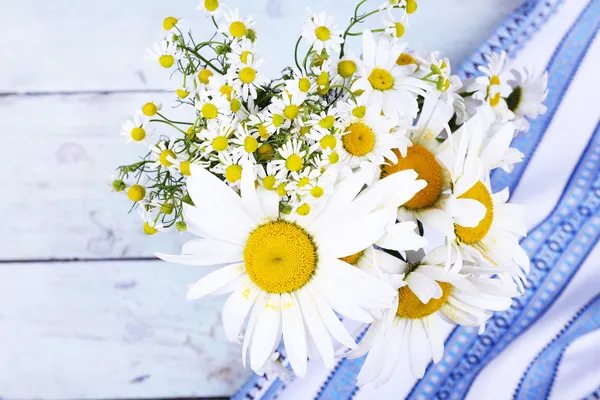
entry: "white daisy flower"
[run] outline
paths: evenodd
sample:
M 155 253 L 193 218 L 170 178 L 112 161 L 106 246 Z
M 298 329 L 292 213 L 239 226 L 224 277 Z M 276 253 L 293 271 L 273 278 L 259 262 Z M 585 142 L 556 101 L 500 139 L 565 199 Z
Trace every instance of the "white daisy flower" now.
M 543 103 L 546 98 L 548 93 L 547 86 L 548 76 L 547 72 L 537 76 L 524 67 L 522 70 L 512 69 L 514 80 L 507 81 L 513 89 L 506 100 L 508 107 L 515 115 L 515 124 L 520 131 L 528 131 L 530 126 L 528 119 L 536 119 L 538 115 L 546 113 L 547 108 Z
M 241 180 L 241 197 L 208 171 L 194 167 L 187 183 L 189 193 L 196 206 L 184 205 L 184 215 L 190 231 L 204 238 L 191 241 L 182 248 L 182 255 L 159 255 L 163 260 L 194 265 L 230 264 L 207 275 L 189 288 L 187 299 L 197 299 L 213 293 L 231 293 L 223 309 L 224 329 L 229 340 L 238 341 L 244 325 L 242 352 L 243 364 L 248 358 L 251 369 L 258 371 L 263 368 L 283 338 L 291 366 L 297 375 L 305 376 L 309 342 L 330 369 L 334 364 L 333 338 L 349 348 L 355 348 L 356 344 L 337 317 L 336 312 L 348 318 L 371 322 L 372 318 L 365 308 L 386 308 L 391 304 L 397 292 L 372 276 L 337 259 L 367 247 L 380 237 L 388 221 L 388 210 L 372 210 L 381 195 L 380 184 L 384 194 L 401 187 L 408 192 L 420 189 L 423 184 L 415 180 L 416 174 L 410 172 L 383 180 L 360 195 L 360 201 L 353 200 L 365 183 L 364 175 L 356 174 L 342 182 L 328 199 L 326 207 L 307 222 L 290 220 L 288 216 L 279 212 L 279 200 L 275 193 L 255 186 L 256 177 L 252 168 L 243 168 Z
M 160 103 L 154 102 L 151 98 L 149 101 L 144 104 L 141 108 L 142 113 L 147 117 L 150 118 L 155 116 L 162 108 L 162 103 Z
M 176 63 L 182 56 L 181 52 L 178 48 L 176 43 L 165 40 L 155 44 L 152 48 L 147 50 L 147 54 L 149 59 L 156 61 L 164 68 L 168 69 L 173 67 Z
M 317 87 L 315 79 L 307 76 L 300 71 L 294 68 L 292 75 L 292 79 L 285 80 L 285 87 L 287 91 L 294 94 L 297 92 L 304 93 L 304 94 L 309 93 L 315 92 Z
M 328 70 L 332 86 L 339 85 L 344 86 L 349 88 L 352 81 L 357 71 L 360 60 L 350 52 L 340 59 L 335 54 L 330 57 L 328 64 L 329 69 Z M 344 93 L 344 95 L 349 97 L 348 93 Z
M 257 98 L 257 88 L 267 83 L 266 79 L 258 70 L 258 69 L 263 60 L 258 60 L 253 63 L 246 65 L 238 69 L 233 68 L 229 69 L 226 76 L 236 94 L 237 92 L 245 102 L 250 98 L 255 99 Z
M 214 16 L 221 12 L 220 7 L 219 9 L 220 4 L 219 0 L 199 0 L 199 3 L 197 7 L 197 10 L 202 11 L 204 11 L 205 15 L 208 16 Z
M 408 26 L 408 18 L 406 12 L 401 12 L 399 17 L 394 16 L 391 9 L 388 9 L 386 14 L 382 14 L 381 18 L 384 26 L 385 31 L 390 37 L 394 39 L 398 39 L 404 36 L 405 30 Z
M 177 172 L 179 163 L 177 162 L 178 154 L 183 151 L 183 147 L 172 140 L 168 141 L 162 140 L 151 146 L 149 146 L 155 160 L 151 165 L 152 168 L 165 168 L 170 170 L 173 172 Z
M 397 157 L 393 150 L 399 147 L 398 139 L 390 132 L 395 126 L 395 122 L 391 119 L 381 115 L 377 112 L 373 112 L 371 108 L 367 108 L 367 112 L 363 118 L 356 118 L 346 123 L 342 130 L 342 144 L 339 148 L 340 158 L 343 162 L 353 168 L 358 167 L 362 162 L 367 161 L 372 163 L 377 166 L 384 164 L 386 158 L 393 161 L 397 160 Z
M 463 274 L 457 274 L 446 271 L 443 266 L 446 260 L 446 249 L 438 248 L 426 256 L 416 265 L 402 268 L 402 264 L 396 264 L 397 274 L 405 274 L 405 284 L 399 288 L 396 300 L 397 307 L 384 310 L 382 318 L 372 323 L 359 345 L 357 350 L 351 353 L 351 357 L 360 357 L 368 351 L 367 358 L 358 377 L 358 386 L 372 381 L 376 387 L 388 381 L 397 367 L 401 357 L 407 358 L 413 376 L 418 379 L 422 377 L 431 359 L 435 364 L 441 360 L 444 350 L 444 338 L 441 334 L 441 324 L 449 323 L 453 325 L 480 326 L 492 316 L 492 311 L 500 311 L 508 309 L 512 302 L 511 298 L 518 294 L 514 288 L 508 287 L 497 278 L 481 278 L 475 279 Z
M 199 115 L 200 116 L 208 121 L 215 121 L 221 118 L 229 118 L 231 114 L 230 104 L 226 97 L 219 92 L 211 91 L 205 91 L 195 98 L 195 107 Z
M 407 0 L 387 0 L 387 1 L 379 6 L 379 10 L 382 11 L 390 11 L 395 8 L 399 8 L 406 7 L 407 3 Z
M 281 147 L 278 151 L 280 156 L 283 159 L 274 161 L 273 164 L 284 170 L 291 172 L 295 172 L 299 171 L 304 167 L 305 161 L 305 157 L 308 153 L 307 149 L 304 149 L 302 141 L 295 139 L 291 139 L 283 145 Z
M 233 88 L 223 76 L 219 75 L 214 75 L 209 78 L 209 82 L 207 86 L 207 90 L 212 92 L 216 92 L 227 99 L 228 103 L 238 94 L 233 91 Z M 231 108 L 229 105 L 228 107 L 230 110 Z
M 251 162 L 252 164 L 256 164 L 255 155 L 260 143 L 259 144 L 260 137 L 257 131 L 249 131 L 245 125 L 241 124 L 237 127 L 232 143 L 236 146 L 232 151 L 235 158 L 239 159 L 243 162 Z
M 143 221 L 143 232 L 147 235 L 153 235 L 159 232 L 168 230 L 164 226 L 159 220 L 158 208 L 156 208 L 152 205 L 148 204 L 140 204 L 140 207 L 138 208 L 140 217 Z
M 143 115 L 142 111 L 137 111 L 134 115 L 132 119 L 125 122 L 121 129 L 121 135 L 127 138 L 127 143 L 135 142 L 144 144 L 149 141 L 153 133 L 153 129 L 148 127 L 149 119 Z
M 320 54 L 323 51 L 329 54 L 339 53 L 342 42 L 343 44 L 342 32 L 334 22 L 333 18 L 325 14 L 325 12 L 320 12 L 322 13 L 312 15 L 304 24 L 302 30 L 302 36 L 311 47 Z
M 247 17 L 241 16 L 238 9 L 234 9 L 224 13 L 222 19 L 219 24 L 219 31 L 228 36 L 237 39 L 239 39 L 246 36 L 252 28 L 254 24 L 252 17 Z
M 177 18 L 172 16 L 168 16 L 163 20 L 163 24 L 162 25 L 164 30 L 165 36 L 168 39 L 172 38 L 173 33 L 174 34 L 179 34 L 178 30 L 180 30 L 178 25 L 180 21 L 180 18 Z
M 284 90 L 279 96 L 273 98 L 269 107 L 270 111 L 275 114 L 283 115 L 287 120 L 294 121 L 302 116 L 304 99 L 306 99 L 306 94 L 299 91 L 291 93 Z
M 210 121 L 207 127 L 198 133 L 197 135 L 201 142 L 202 157 L 215 152 L 219 153 L 228 150 L 230 145 L 229 141 L 233 135 L 238 125 L 234 120 L 222 120 L 218 121 Z
M 221 74 L 215 72 L 209 65 L 204 68 L 199 68 L 195 77 L 194 78 L 195 88 L 195 92 L 201 93 L 209 89 L 210 82 L 213 77 Z
M 250 65 L 254 63 L 259 59 L 256 53 L 256 44 L 247 38 L 243 37 L 238 39 L 233 40 L 230 46 L 231 48 L 231 52 L 227 53 L 227 58 L 229 62 L 233 68 L 242 68 L 246 65 Z
M 265 169 L 265 167 L 261 165 L 257 166 L 258 181 L 265 189 L 270 190 L 276 190 L 281 183 L 287 183 L 286 171 L 277 168 L 272 162 L 268 162 Z
M 218 174 L 225 178 L 225 182 L 232 188 L 239 189 L 241 184 L 242 168 L 242 160 L 232 152 L 228 151 L 219 152 L 218 159 L 219 163 L 209 170 L 217 174 Z M 255 168 L 250 162 L 245 166 L 250 169 Z
M 362 103 L 378 112 L 383 111 L 385 115 L 391 118 L 406 116 L 413 118 L 417 116 L 418 110 L 417 95 L 426 96 L 425 90 L 429 88 L 427 83 L 410 75 L 415 70 L 413 65 L 400 66 L 396 61 L 406 48 L 406 44 L 397 43 L 382 35 L 377 41 L 369 30 L 365 30 L 363 34 L 363 60 L 359 67 L 359 78 L 352 85 L 352 91 L 363 91 L 359 98 Z

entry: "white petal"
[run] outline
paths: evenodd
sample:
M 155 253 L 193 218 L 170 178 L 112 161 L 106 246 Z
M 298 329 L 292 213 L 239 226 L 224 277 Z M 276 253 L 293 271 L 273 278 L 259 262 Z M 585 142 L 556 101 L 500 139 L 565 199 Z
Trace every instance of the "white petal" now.
M 307 344 L 305 328 L 299 304 L 294 294 L 283 293 L 281 297 L 283 338 L 288 358 L 291 366 L 298 377 L 305 377 L 307 366 Z
M 259 290 L 247 284 L 240 287 L 230 295 L 225 304 L 222 311 L 222 318 L 225 335 L 230 342 L 238 342 L 239 336 L 245 320 L 250 310 L 258 297 Z
M 221 288 L 245 273 L 245 268 L 243 263 L 241 264 L 233 264 L 219 269 L 205 276 L 189 288 L 186 296 L 188 300 L 194 300 L 205 296 Z
M 262 222 L 266 217 L 266 215 L 262 208 L 259 197 L 257 194 L 255 183 L 256 178 L 254 170 L 249 163 L 243 166 L 240 186 L 241 196 L 241 201 L 245 210 L 254 218 L 256 222 Z
M 438 363 L 442 359 L 444 352 L 444 340 L 441 334 L 441 330 L 439 318 L 434 314 L 423 320 L 428 339 L 430 343 L 433 362 Z
M 222 212 L 213 210 L 205 207 L 201 208 L 192 206 L 185 204 L 183 210 L 184 217 L 188 224 L 200 230 L 205 237 L 226 241 L 237 244 L 242 245 L 246 243 L 249 234 L 256 226 L 256 224 L 252 224 L 250 218 L 241 208 L 241 202 L 237 212 L 233 212 L 232 215 L 245 214 L 239 221 L 230 218 L 230 215 L 226 215 Z
M 412 320 L 407 324 L 409 348 L 409 360 L 412 373 L 416 379 L 421 379 L 430 360 L 430 352 L 429 343 L 422 320 L 416 319 L 417 320 Z
M 244 367 L 246 367 L 246 362 L 248 350 L 250 346 L 254 332 L 256 323 L 260 314 L 265 307 L 266 298 L 267 294 L 263 291 L 260 291 L 251 312 L 250 318 L 244 334 L 244 338 L 242 348 L 242 362 Z
M 400 252 L 408 250 L 417 250 L 423 248 L 428 245 L 428 240 L 421 236 L 415 231 L 417 225 L 413 222 L 402 222 L 387 227 L 385 235 L 376 244 L 382 248 L 395 250 Z
M 257 193 L 263 210 L 266 216 L 270 218 L 277 218 L 279 215 L 279 197 L 275 190 L 268 190 L 261 186 L 258 187 Z
M 188 265 L 212 265 L 225 264 L 239 262 L 243 260 L 243 248 L 238 245 L 218 240 L 206 239 L 187 241 L 183 246 L 182 251 L 182 255 L 172 255 L 157 253 L 156 256 L 161 259 L 170 262 Z
M 316 288 L 312 287 L 308 287 L 309 292 L 310 292 L 321 317 L 332 337 L 342 344 L 351 349 L 355 349 L 357 345 L 342 323 L 335 314 L 332 308 L 320 294 Z
M 332 369 L 334 365 L 334 353 L 331 338 L 319 314 L 315 304 L 309 293 L 304 289 L 302 289 L 297 292 L 297 297 L 299 301 L 305 324 L 327 368 Z
M 385 358 L 382 364 L 382 367 L 379 378 L 375 381 L 375 385 L 378 386 L 387 382 L 390 378 L 399 363 L 400 353 L 403 347 L 404 342 L 403 337 L 406 327 L 406 319 L 397 318 L 398 324 L 390 328 L 387 333 L 386 341 L 387 345 Z
M 438 283 L 434 280 L 424 275 L 415 272 L 409 274 L 405 279 L 412 292 L 414 293 L 423 304 L 426 304 L 433 298 L 439 299 L 443 295 L 441 288 Z
M 281 300 L 279 294 L 271 294 L 267 296 L 265 307 L 258 317 L 252 339 L 252 343 L 250 351 L 250 363 L 251 367 L 255 372 L 261 369 L 269 359 L 280 338 L 278 334 L 281 330 Z
M 452 215 L 456 224 L 466 227 L 476 227 L 486 215 L 486 207 L 478 201 L 473 199 L 467 199 L 449 198 L 445 205 L 446 210 Z

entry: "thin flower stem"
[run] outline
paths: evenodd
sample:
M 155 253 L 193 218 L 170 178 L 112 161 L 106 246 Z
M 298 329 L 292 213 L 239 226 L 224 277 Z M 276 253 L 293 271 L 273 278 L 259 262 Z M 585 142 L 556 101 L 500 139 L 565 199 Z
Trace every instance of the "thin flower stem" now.
M 301 73 L 302 69 L 299 63 L 298 58 L 298 51 L 299 47 L 302 37 L 299 37 L 296 43 L 295 48 L 294 55 L 296 66 L 300 71 Z

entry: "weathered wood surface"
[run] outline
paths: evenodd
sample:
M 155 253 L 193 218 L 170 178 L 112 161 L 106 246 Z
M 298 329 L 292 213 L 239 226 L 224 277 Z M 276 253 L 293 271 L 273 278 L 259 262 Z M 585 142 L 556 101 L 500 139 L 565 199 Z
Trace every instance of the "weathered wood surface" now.
M 110 191 L 110 174 L 118 164 L 132 161 L 145 150 L 135 146 L 125 146 L 119 133 L 122 122 L 149 97 L 164 101 L 170 97 L 156 90 L 173 87 L 164 71 L 144 58 L 145 49 L 160 35 L 162 19 L 168 15 L 187 18 L 183 22 L 199 35 L 211 27 L 195 10 L 196 1 L 137 0 L 92 2 L 23 0 L 4 4 L 0 19 L 0 37 L 4 38 L 0 59 L 0 145 L 5 163 L 0 174 L 0 206 L 4 213 L 0 236 L 0 398 L 19 399 L 113 398 L 227 395 L 233 393 L 249 372 L 242 370 L 237 346 L 226 344 L 220 327 L 219 314 L 223 299 L 208 299 L 189 304 L 184 297 L 186 286 L 205 273 L 204 269 L 169 265 L 156 261 L 50 262 L 26 263 L 21 261 L 82 258 L 91 260 L 149 257 L 156 251 L 176 252 L 185 236 L 176 234 L 147 237 L 141 231 L 138 215 L 125 215 L 131 203 Z M 413 47 L 439 49 L 456 63 L 471 53 L 521 0 L 428 0 L 419 3 L 419 12 L 413 16 L 407 38 Z M 273 74 L 292 62 L 290 48 L 295 42 L 307 13 L 304 7 L 331 12 L 342 22 L 349 17 L 348 0 L 233 0 L 228 3 L 254 15 L 262 37 L 261 46 L 267 72 Z M 373 8 L 384 0 L 369 0 Z

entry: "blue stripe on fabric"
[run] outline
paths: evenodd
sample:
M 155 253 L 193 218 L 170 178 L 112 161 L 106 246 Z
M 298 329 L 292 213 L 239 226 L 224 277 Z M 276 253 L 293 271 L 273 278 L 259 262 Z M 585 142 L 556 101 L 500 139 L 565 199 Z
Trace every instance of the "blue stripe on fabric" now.
M 593 392 L 589 394 L 583 399 L 581 400 L 600 400 L 600 387 Z
M 517 337 L 542 316 L 563 290 L 596 244 L 600 235 L 600 123 L 596 128 L 563 193 L 559 202 L 549 217 L 536 227 L 527 238 L 522 241 L 522 246 L 531 257 L 532 267 L 523 295 L 514 299 L 511 308 L 504 312 L 495 314 L 490 321 L 484 334 L 479 336 L 476 329 L 459 327 L 453 331 L 446 343 L 446 354 L 439 364 L 429 366 L 424 378 L 415 385 L 409 397 L 419 399 L 463 399 L 480 371 Z
M 510 174 L 501 169 L 497 169 L 491 173 L 493 191 L 496 192 L 508 187 L 512 194 L 529 163 L 534 153 L 553 119 L 576 72 L 584 58 L 600 26 L 600 1 L 592 0 L 582 12 L 566 34 L 553 54 L 547 68 L 549 93 L 545 103 L 548 109 L 547 113 L 532 121 L 530 131 L 515 138 L 512 145 L 525 154 L 523 162 L 516 164 Z
M 514 400 L 532 400 L 548 398 L 554 382 L 558 367 L 565 352 L 569 345 L 582 336 L 593 331 L 600 329 L 600 295 L 598 295 L 578 312 L 576 316 L 563 328 L 558 336 L 538 354 L 528 367 L 519 384 L 514 396 Z

